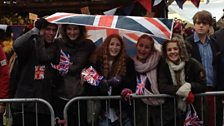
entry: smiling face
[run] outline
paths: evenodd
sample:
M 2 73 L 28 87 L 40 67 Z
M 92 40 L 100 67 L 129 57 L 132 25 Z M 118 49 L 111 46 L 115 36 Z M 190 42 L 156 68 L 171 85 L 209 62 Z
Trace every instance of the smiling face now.
M 110 56 L 115 57 L 120 53 L 121 49 L 121 43 L 118 38 L 111 38 L 108 48 Z
M 70 40 L 75 40 L 79 37 L 80 33 L 80 31 L 79 26 L 73 25 L 67 25 L 66 30 L 67 35 Z
M 53 24 L 49 24 L 44 30 L 43 28 L 43 34 L 44 40 L 48 43 L 52 43 L 54 41 L 54 37 L 55 37 L 57 29 L 57 25 Z
M 178 63 L 180 59 L 180 50 L 178 46 L 177 42 L 169 42 L 167 45 L 166 49 L 167 57 L 170 61 L 174 63 Z
M 138 42 L 136 46 L 137 51 L 136 54 L 137 52 L 136 56 L 138 60 L 143 62 L 146 61 L 146 60 L 152 52 L 153 44 L 154 43 L 150 40 L 146 38 L 141 38 Z

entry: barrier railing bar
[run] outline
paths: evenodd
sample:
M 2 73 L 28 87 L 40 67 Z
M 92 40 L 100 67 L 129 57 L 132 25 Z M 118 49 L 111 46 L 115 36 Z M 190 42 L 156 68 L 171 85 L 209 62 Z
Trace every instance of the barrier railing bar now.
M 119 100 L 119 110 L 120 114 L 119 112 L 120 116 L 119 119 L 120 119 L 119 123 L 120 121 L 120 126 L 123 126 L 122 121 L 123 123 L 122 116 L 122 111 L 121 104 L 121 100 Z
M 24 118 L 24 105 L 23 103 L 26 102 L 41 102 L 45 104 L 49 109 L 51 116 L 51 126 L 55 126 L 55 119 L 54 121 L 55 117 L 55 114 L 53 108 L 50 103 L 49 104 L 46 100 L 39 98 L 18 98 L 14 99 L 13 98 L 9 99 L 0 99 L 0 103 L 18 103 L 18 102 L 22 103 L 22 111 L 23 121 L 22 119 L 23 125 L 24 126 L 25 123 Z
M 36 126 L 38 126 L 38 113 L 37 102 L 35 102 L 35 113 L 36 117 L 35 115 L 36 121 Z
M 213 100 L 214 106 L 214 108 L 212 109 L 217 110 L 216 105 L 216 100 L 217 100 L 215 96 Z M 216 126 L 216 111 L 214 111 L 214 126 Z
M 109 113 L 110 103 L 110 99 L 109 102 L 107 99 L 106 102 L 106 113 Z M 107 126 L 109 125 L 109 120 L 110 119 L 106 118 Z
M 78 101 L 78 115 L 81 115 L 80 114 L 80 101 Z M 79 126 L 82 124 L 80 124 L 81 122 L 80 116 L 78 116 L 78 120 Z
M 214 91 L 210 92 L 211 91 L 208 92 L 195 94 L 195 96 L 202 96 L 215 95 L 213 96 L 220 95 L 224 95 L 224 91 Z
M 121 99 L 121 96 L 79 96 L 81 97 L 76 97 L 72 99 L 65 105 L 63 113 L 64 114 L 65 122 L 67 122 L 67 110 L 70 104 L 75 101 L 78 100 L 104 100 L 106 99 L 110 101 L 110 99 Z M 177 96 L 174 96 L 166 94 L 160 94 L 156 95 L 132 95 L 134 104 L 135 106 L 135 100 L 133 99 L 144 98 L 150 98 L 148 97 L 153 98 L 174 98 L 174 111 L 176 111 L 176 101 L 175 97 Z M 204 96 L 215 95 L 213 96 L 220 95 L 224 95 L 224 91 L 216 91 L 214 92 L 207 92 L 203 93 L 195 94 L 195 96 Z M 174 121 L 175 126 L 177 125 L 176 123 L 176 119 L 175 117 L 174 119 L 175 123 Z M 134 117 L 134 126 L 136 125 L 136 123 L 135 125 L 136 121 Z M 175 115 L 174 116 L 176 117 L 176 113 L 174 112 Z M 203 118 L 203 113 L 202 116 Z M 134 115 L 135 116 L 135 112 Z M 107 103 L 106 104 L 107 106 Z
M 203 113 L 204 107 L 204 103 L 203 105 L 204 101 L 204 97 L 203 96 L 200 98 L 202 107 L 201 108 L 201 116 L 203 123 L 204 121 L 204 113 L 203 115 L 204 111 Z
M 147 104 L 146 103 L 147 108 L 146 115 L 146 122 L 147 126 L 149 126 L 149 121 L 151 121 L 147 119 L 149 119 L 149 112 L 148 114 L 149 108 Z
M 92 118 L 91 123 L 92 121 L 92 126 L 94 126 L 94 125 L 95 121 L 94 123 L 95 119 L 95 111 L 94 113 L 93 109 L 94 111 L 95 105 L 93 106 L 94 101 L 92 101 L 91 104 L 91 111 L 93 111 L 93 112 L 91 115 Z
M 25 120 L 24 109 L 24 104 L 22 102 L 22 122 L 23 126 L 25 125 L 25 121 L 24 118 Z
M 135 126 L 136 126 L 136 108 L 135 110 L 136 106 L 135 102 L 136 104 L 135 99 L 133 99 L 133 112 L 134 110 L 133 114 L 134 118 L 134 123 L 133 121 L 134 125 Z
M 162 107 L 163 105 L 161 103 L 160 108 L 160 116 L 161 126 L 163 126 L 163 115 L 162 117 L 163 112 Z
M 177 119 L 176 118 L 177 116 L 176 113 L 177 115 L 176 110 L 176 99 L 174 97 L 174 126 L 177 126 Z

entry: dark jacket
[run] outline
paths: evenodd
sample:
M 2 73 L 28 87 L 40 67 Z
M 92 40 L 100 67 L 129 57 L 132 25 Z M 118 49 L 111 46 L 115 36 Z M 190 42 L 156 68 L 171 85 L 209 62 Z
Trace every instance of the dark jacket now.
M 95 45 L 92 41 L 88 39 L 71 41 L 65 38 L 58 38 L 56 41 L 56 42 L 59 46 L 59 48 L 70 55 L 71 65 L 67 74 L 68 75 L 62 76 L 64 77 L 61 76 L 58 78 L 57 93 L 56 95 L 63 98 L 70 99 L 77 96 L 83 95 L 83 87 L 80 83 L 81 77 L 81 73 L 82 69 L 89 65 L 89 59 L 90 55 L 95 49 Z
M 211 39 L 211 43 L 210 43 L 213 55 L 213 68 L 216 73 L 214 74 L 217 75 L 217 71 L 218 67 L 217 69 L 218 65 L 216 64 L 218 64 L 220 56 L 220 50 L 218 46 L 214 41 L 214 39 Z M 196 45 L 198 44 L 194 42 L 194 35 L 189 36 L 186 40 L 192 45 L 192 47 L 191 56 L 197 60 L 201 63 L 202 63 L 200 54 L 198 45 Z M 217 86 L 216 84 L 218 83 L 216 78 L 215 83 L 215 87 Z
M 135 89 L 135 87 L 137 83 L 136 80 L 136 73 L 133 60 L 131 58 L 127 57 L 126 60 L 126 74 L 125 76 L 121 76 L 121 80 L 119 85 L 115 87 L 113 87 L 112 94 L 110 95 L 120 95 L 122 90 L 125 88 L 128 88 L 132 90 L 133 92 Z M 108 95 L 107 92 L 100 89 L 101 87 L 92 86 L 86 83 L 85 86 L 86 90 L 85 91 L 87 95 Z M 103 62 L 101 58 L 98 58 L 97 62 L 91 64 L 102 77 L 103 69 Z M 104 76 L 104 79 L 108 80 L 112 78 L 113 77 L 105 78 Z
M 224 28 L 222 29 L 221 29 L 215 32 L 211 37 L 212 41 L 213 39 L 214 41 L 219 47 L 221 52 L 220 56 L 220 60 L 218 61 L 217 72 L 217 90 L 222 91 L 224 90 L 224 76 L 223 78 L 224 72 Z
M 15 95 L 15 98 L 42 98 L 46 100 L 51 103 L 53 95 L 53 91 L 55 86 L 55 78 L 57 74 L 57 70 L 56 70 L 51 67 L 51 63 L 54 64 L 58 64 L 59 62 L 59 53 L 60 55 L 59 49 L 55 43 L 49 44 L 44 42 L 43 38 L 39 35 L 38 36 L 38 32 L 36 28 L 35 28 L 24 34 L 17 39 L 15 41 L 13 46 L 16 53 L 17 53 L 19 62 L 22 66 L 18 83 L 17 82 L 17 87 Z M 29 103 L 30 104 L 25 104 L 25 110 L 30 111 L 35 111 L 35 104 Z M 38 111 L 41 113 L 46 113 L 46 107 L 40 105 L 39 107 L 38 105 Z M 44 70 L 39 75 L 39 68 L 43 68 Z M 20 106 L 16 106 L 16 108 L 18 107 Z
M 191 57 L 187 63 L 186 61 L 185 68 L 185 81 L 191 84 L 191 89 L 192 93 L 200 93 L 205 92 L 206 81 L 205 80 L 205 75 L 204 70 L 202 66 L 199 62 L 192 58 Z M 160 93 L 165 94 L 176 95 L 176 93 L 180 86 L 174 86 L 168 64 L 167 64 L 165 59 L 161 59 L 158 68 L 158 85 Z M 166 121 L 171 120 L 174 118 L 174 104 L 172 99 L 166 99 L 166 100 L 163 106 L 163 114 L 164 118 L 162 118 Z M 195 98 L 194 106 L 196 109 L 199 114 L 200 107 L 198 106 L 200 102 L 196 99 Z
M 125 88 L 129 88 L 130 89 L 134 92 L 135 91 L 135 87 L 137 82 L 136 81 L 136 73 L 133 60 L 131 58 L 127 57 L 126 60 L 126 74 L 125 76 L 121 76 L 121 80 L 119 84 L 115 86 L 112 86 L 112 91 L 111 95 L 114 96 L 120 95 L 122 90 Z M 104 96 L 106 96 L 108 95 L 107 90 L 108 92 L 108 88 L 101 85 L 103 85 L 101 82 L 99 86 L 91 86 L 90 84 L 86 83 L 85 84 L 85 91 L 86 95 Z M 103 62 L 101 58 L 98 58 L 97 62 L 94 64 L 92 64 L 92 65 L 100 75 L 102 75 L 103 69 Z M 114 101 L 113 103 L 112 101 L 110 107 L 119 109 L 119 103 L 118 101 Z M 122 102 L 122 107 L 129 111 L 131 110 L 128 102 Z M 103 101 L 102 104 L 103 108 L 105 108 L 105 101 Z M 107 80 L 108 80 L 112 78 L 112 77 L 108 78 L 103 78 Z M 112 85 L 114 84 L 110 84 L 108 85 Z M 112 68 L 113 70 L 113 67 Z

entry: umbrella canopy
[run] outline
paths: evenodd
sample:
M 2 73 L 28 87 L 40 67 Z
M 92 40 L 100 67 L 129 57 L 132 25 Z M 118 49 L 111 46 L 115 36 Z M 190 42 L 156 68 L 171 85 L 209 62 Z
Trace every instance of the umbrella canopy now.
M 64 13 L 56 13 L 46 18 L 49 22 L 59 24 L 70 24 L 81 25 L 99 27 L 115 29 L 132 31 L 133 32 L 139 32 L 147 34 L 165 39 L 170 39 L 172 35 L 173 25 L 173 21 L 172 19 L 152 18 L 145 17 L 129 16 L 121 16 L 101 15 L 86 15 L 82 14 Z

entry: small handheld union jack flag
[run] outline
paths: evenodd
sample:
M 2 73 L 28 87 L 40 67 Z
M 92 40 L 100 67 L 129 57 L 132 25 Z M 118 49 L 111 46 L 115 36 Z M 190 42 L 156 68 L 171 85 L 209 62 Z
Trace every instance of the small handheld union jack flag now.
M 100 81 L 103 79 L 103 76 L 100 76 L 95 69 L 91 66 L 89 68 L 85 69 L 83 69 L 81 74 L 83 77 L 85 81 L 87 81 L 90 85 L 94 86 L 98 86 Z
M 195 109 L 194 108 L 192 104 L 188 104 L 188 111 L 186 115 L 185 121 L 184 122 L 184 126 L 203 126 L 203 122 L 201 121 L 200 120 Z
M 51 64 L 52 68 L 57 69 L 62 76 L 66 75 L 68 73 L 70 65 L 71 65 L 70 59 L 70 55 L 62 50 L 60 52 L 60 61 L 58 65 Z
M 137 78 L 137 81 L 136 92 L 134 92 L 138 95 L 143 95 L 144 93 L 145 86 L 145 82 L 146 78 L 142 79 L 141 78 Z

